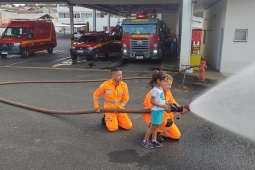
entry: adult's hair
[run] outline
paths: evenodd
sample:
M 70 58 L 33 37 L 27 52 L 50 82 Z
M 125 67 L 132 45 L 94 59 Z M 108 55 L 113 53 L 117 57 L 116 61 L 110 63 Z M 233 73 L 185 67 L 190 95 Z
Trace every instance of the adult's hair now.
M 162 81 L 162 80 L 166 79 L 166 73 L 162 71 L 155 70 L 152 74 L 149 84 L 152 88 L 153 87 L 157 81 L 158 80 Z
M 112 69 L 111 67 L 111 72 L 122 71 L 121 69 L 117 67 L 113 67 Z
M 169 80 L 173 81 L 173 77 L 171 75 L 167 74 L 166 75 L 167 80 Z

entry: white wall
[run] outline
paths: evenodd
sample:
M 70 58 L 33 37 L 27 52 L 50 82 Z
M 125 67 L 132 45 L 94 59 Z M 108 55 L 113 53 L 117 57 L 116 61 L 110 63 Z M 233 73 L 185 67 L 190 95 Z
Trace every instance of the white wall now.
M 96 27 L 97 31 L 102 31 L 104 26 L 108 26 L 108 18 L 96 18 Z M 84 18 L 84 22 L 77 22 L 77 18 L 74 18 L 74 24 L 84 24 L 85 26 L 86 22 L 89 22 L 89 29 L 90 31 L 93 30 L 93 18 Z M 118 18 L 111 18 L 110 21 L 110 26 L 116 26 L 116 25 L 118 22 Z M 69 24 L 70 23 L 70 19 L 68 18 L 63 18 L 58 20 L 59 23 L 65 23 Z M 123 18 L 120 18 L 120 22 L 122 22 Z M 83 18 L 78 18 L 81 19 Z
M 203 19 L 204 18 L 200 17 L 193 16 L 193 19 L 192 28 L 196 29 L 197 27 L 197 29 L 200 28 L 201 30 L 202 27 Z
M 220 70 L 219 66 L 220 54 L 221 31 L 222 27 L 225 30 L 224 33 L 226 32 L 225 27 L 225 20 L 226 12 L 227 0 L 221 0 L 212 6 L 208 9 L 204 11 L 203 22 L 203 29 L 209 31 L 203 32 L 202 41 L 202 48 L 201 53 L 203 58 L 208 62 L 215 68 L 219 70 Z M 222 38 L 225 39 L 225 37 Z
M 228 0 L 225 27 L 223 48 L 222 55 L 221 72 L 228 73 L 235 73 L 247 66 L 255 61 L 254 48 L 255 50 L 255 25 L 254 21 L 255 11 L 254 9 L 255 5 L 255 0 L 247 0 L 243 1 L 237 0 Z M 235 29 L 248 29 L 248 42 L 233 42 L 234 37 L 235 33 Z
M 93 30 L 93 19 L 92 17 L 90 18 L 74 18 L 74 24 L 78 24 L 85 25 L 88 21 L 89 23 L 89 30 Z M 97 31 L 102 31 L 104 26 L 107 26 L 108 28 L 108 17 L 106 14 L 105 18 L 96 18 L 96 27 Z M 74 14 L 77 13 L 92 13 L 93 16 L 93 10 L 87 8 L 74 6 L 73 8 Z M 116 26 L 119 20 L 121 23 L 124 18 L 119 18 L 119 19 L 115 17 L 111 17 L 110 20 L 110 26 Z M 69 8 L 67 7 L 57 7 L 58 14 L 59 13 L 69 13 Z M 58 18 L 58 23 L 61 24 L 68 24 L 70 23 L 70 19 L 68 18 Z M 96 11 L 96 13 L 100 13 L 100 11 Z

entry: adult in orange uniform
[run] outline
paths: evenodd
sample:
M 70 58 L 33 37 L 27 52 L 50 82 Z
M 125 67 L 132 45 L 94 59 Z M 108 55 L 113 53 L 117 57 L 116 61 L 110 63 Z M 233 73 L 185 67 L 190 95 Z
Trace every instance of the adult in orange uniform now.
M 162 142 L 165 140 L 162 137 L 162 136 L 167 137 L 169 137 L 173 139 L 179 139 L 181 135 L 181 134 L 178 128 L 174 122 L 174 117 L 179 118 L 181 115 L 186 113 L 188 109 L 184 109 L 182 113 L 175 113 L 171 112 L 169 113 L 165 111 L 162 124 L 158 127 L 157 141 Z M 170 90 L 173 80 L 173 78 L 169 75 L 167 73 L 167 82 L 165 86 L 162 86 L 165 96 L 167 104 L 168 103 L 174 103 L 178 105 L 178 104 L 173 97 L 172 92 L 171 94 Z M 152 107 L 152 105 L 150 101 L 152 93 L 152 91 L 151 91 L 145 95 L 144 104 L 145 108 L 147 108 L 151 109 Z M 150 121 L 151 117 L 150 113 L 144 113 L 142 116 L 143 120 L 148 124 L 150 125 Z
M 94 106 L 96 110 L 97 113 L 101 113 L 99 105 L 99 98 L 101 94 L 104 94 L 104 108 L 119 108 L 124 109 L 125 106 L 129 99 L 129 97 L 128 88 L 126 83 L 122 81 L 122 73 L 121 69 L 117 68 L 112 68 L 111 71 L 112 75 L 112 79 L 106 81 L 101 84 L 95 91 L 93 95 L 94 102 Z M 132 123 L 127 113 L 105 113 L 102 122 L 103 124 L 104 122 L 109 131 L 117 131 L 119 126 L 123 128 L 124 129 L 128 130 L 132 128 Z

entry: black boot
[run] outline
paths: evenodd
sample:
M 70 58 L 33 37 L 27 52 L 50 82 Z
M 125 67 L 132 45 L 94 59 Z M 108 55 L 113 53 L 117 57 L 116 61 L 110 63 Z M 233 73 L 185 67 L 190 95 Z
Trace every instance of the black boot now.
M 158 131 L 157 133 L 157 138 L 156 138 L 158 142 L 164 142 L 164 140 L 160 133 Z
M 105 114 L 101 120 L 102 125 L 106 125 L 105 120 Z

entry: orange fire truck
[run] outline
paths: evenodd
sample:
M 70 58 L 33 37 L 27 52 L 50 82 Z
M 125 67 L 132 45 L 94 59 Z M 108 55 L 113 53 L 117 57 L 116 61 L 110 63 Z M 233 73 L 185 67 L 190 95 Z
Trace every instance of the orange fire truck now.
M 162 49 L 163 49 L 164 40 L 164 35 L 166 31 L 166 24 L 162 21 L 158 19 L 156 19 L 155 15 L 151 16 L 149 16 L 147 12 L 143 12 L 143 13 L 137 15 L 135 19 L 124 19 L 122 23 L 122 58 L 126 61 L 129 59 L 156 59 L 158 60 L 162 58 L 163 53 Z

